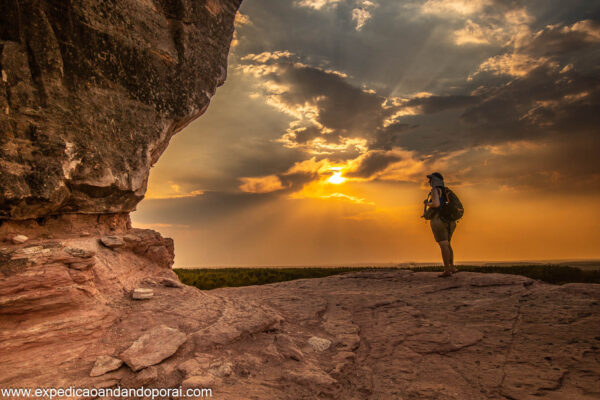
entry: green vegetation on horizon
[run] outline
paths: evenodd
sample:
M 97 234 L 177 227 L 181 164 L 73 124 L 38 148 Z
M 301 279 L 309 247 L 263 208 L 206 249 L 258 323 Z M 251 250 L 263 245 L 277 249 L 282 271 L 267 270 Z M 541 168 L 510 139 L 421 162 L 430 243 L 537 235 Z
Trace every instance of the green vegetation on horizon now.
M 326 268 L 321 267 L 307 268 L 230 268 L 208 269 L 174 269 L 182 283 L 204 290 L 226 287 L 234 287 L 266 284 L 306 278 L 319 278 L 342 273 L 366 270 L 407 269 L 419 272 L 436 271 L 442 271 L 443 267 L 409 267 L 388 268 L 360 267 L 348 267 Z M 567 266 L 545 265 L 516 265 L 514 266 L 456 266 L 460 271 L 490 273 L 499 273 L 520 275 L 554 284 L 560 284 L 580 282 L 585 283 L 600 283 L 600 271 L 589 271 Z

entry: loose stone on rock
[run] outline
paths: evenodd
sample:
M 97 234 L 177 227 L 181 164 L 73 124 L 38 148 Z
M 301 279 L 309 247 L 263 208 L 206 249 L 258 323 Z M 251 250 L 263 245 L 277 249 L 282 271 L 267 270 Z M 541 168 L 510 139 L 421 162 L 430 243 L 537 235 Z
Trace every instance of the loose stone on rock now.
M 309 338 L 308 343 L 312 346 L 314 350 L 321 352 L 327 350 L 331 345 L 331 341 L 327 339 L 317 337 L 313 336 L 313 337 Z
M 125 243 L 120 237 L 116 236 L 105 236 L 99 239 L 101 243 L 105 246 L 109 248 L 114 249 L 122 247 Z
M 64 250 L 65 252 L 74 257 L 85 258 L 90 258 L 94 256 L 96 252 L 92 251 L 73 247 L 65 247 Z
M 123 364 L 122 360 L 106 355 L 102 355 L 97 358 L 95 363 L 89 375 L 92 377 L 100 376 L 117 369 Z
M 140 337 L 126 350 L 121 354 L 120 358 L 134 371 L 138 371 L 149 366 L 157 364 L 174 354 L 183 343 L 187 340 L 187 336 L 176 329 L 164 325 L 160 325 L 151 329 L 150 331 Z
M 201 368 L 200 364 L 194 359 L 190 359 L 177 366 L 177 370 L 184 374 L 185 377 L 191 376 L 197 373 Z
M 26 242 L 29 238 L 27 236 L 23 235 L 14 235 L 11 240 L 13 244 L 22 244 Z
M 152 289 L 146 288 L 136 288 L 132 293 L 132 298 L 136 300 L 144 300 L 152 298 L 154 293 Z
M 220 377 L 226 377 L 230 376 L 233 372 L 233 364 L 229 362 L 219 362 L 214 364 L 209 367 L 209 372 L 215 376 Z

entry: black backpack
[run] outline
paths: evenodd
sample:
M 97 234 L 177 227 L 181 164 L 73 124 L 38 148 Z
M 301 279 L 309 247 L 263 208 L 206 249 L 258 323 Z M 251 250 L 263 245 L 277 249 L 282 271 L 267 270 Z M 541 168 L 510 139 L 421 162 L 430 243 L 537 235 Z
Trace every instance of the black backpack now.
M 448 222 L 457 221 L 463 216 L 464 212 L 464 208 L 457 195 L 450 189 L 446 187 L 439 187 L 442 193 L 441 197 L 442 203 L 438 209 L 438 214 L 443 221 Z

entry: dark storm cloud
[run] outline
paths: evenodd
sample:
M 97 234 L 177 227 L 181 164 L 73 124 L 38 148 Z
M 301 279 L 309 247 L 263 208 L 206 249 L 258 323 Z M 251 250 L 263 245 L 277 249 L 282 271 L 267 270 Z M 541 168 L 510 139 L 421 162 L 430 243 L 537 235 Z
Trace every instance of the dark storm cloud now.
M 600 39 L 600 23 L 590 20 L 583 20 L 575 23 L 571 26 L 561 26 L 553 25 L 547 26 L 536 34 L 532 41 L 524 46 L 523 51 L 533 55 L 554 57 L 567 56 L 581 51 L 587 49 L 595 47 Z
M 405 107 L 412 107 L 416 106 L 421 107 L 423 113 L 428 114 L 435 113 L 449 109 L 466 107 L 467 106 L 476 104 L 480 101 L 479 97 L 466 95 L 450 95 L 448 96 L 437 96 L 421 97 L 413 99 L 407 102 Z
M 286 188 L 285 192 L 292 192 L 300 190 L 305 185 L 312 181 L 319 179 L 319 174 L 314 171 L 297 171 L 295 172 L 287 172 L 278 174 L 279 179 Z
M 395 147 L 399 145 L 401 136 L 406 132 L 412 129 L 418 128 L 418 125 L 412 125 L 404 123 L 394 123 L 378 131 L 375 140 L 370 147 L 374 149 L 379 149 L 390 150 Z
M 598 168 L 597 150 L 600 146 L 600 136 L 590 137 L 551 137 L 545 140 L 532 143 L 497 145 L 491 153 L 486 147 L 473 148 L 451 160 L 447 165 L 447 169 L 452 172 L 452 184 L 460 183 L 485 184 L 534 192 L 542 196 L 552 196 L 565 193 L 600 193 L 600 172 Z
M 294 134 L 287 139 L 300 144 L 304 144 L 318 137 L 329 143 L 338 143 L 345 138 L 361 138 L 372 140 L 383 128 L 384 120 L 392 115 L 398 108 L 384 108 L 386 98 L 352 85 L 345 76 L 335 71 L 328 71 L 290 60 L 289 56 L 263 55 L 248 57 L 245 61 L 245 71 L 260 73 L 267 96 L 275 100 L 291 112 L 308 104 L 314 107 L 315 113 L 309 115 L 312 121 L 298 120 L 303 125 L 293 130 Z M 277 69 L 263 74 L 261 69 L 266 66 L 275 67 Z
M 353 170 L 346 173 L 346 175 L 350 177 L 369 178 L 378 172 L 385 170 L 389 165 L 402 159 L 398 154 L 391 153 L 383 151 L 373 150 L 360 159 L 358 166 Z
M 492 143 L 520 139 L 534 139 L 552 134 L 569 136 L 581 134 L 587 135 L 595 131 L 599 125 L 599 115 L 597 111 L 600 106 L 600 76 L 584 75 L 574 70 L 562 72 L 557 68 L 542 66 L 534 69 L 521 78 L 512 80 L 510 85 L 506 85 L 489 94 L 481 103 L 467 109 L 460 117 L 468 124 L 471 132 L 480 129 L 487 133 L 478 139 L 479 143 Z
M 321 134 L 321 130 L 313 126 L 303 127 L 295 131 L 295 141 L 298 143 L 303 144 L 307 142 L 320 136 Z
M 278 68 L 259 78 L 279 84 L 280 93 L 270 93 L 289 109 L 310 103 L 315 106 L 314 125 L 305 119 L 288 130 L 287 144 L 301 148 L 317 138 L 331 144 L 341 145 L 346 139 L 365 138 L 369 152 L 399 148 L 413 152 L 417 158 L 438 158 L 477 146 L 500 146 L 506 143 L 548 141 L 565 143 L 568 137 L 582 144 L 592 135 L 597 135 L 599 100 L 600 31 L 598 21 L 600 6 L 581 0 L 566 3 L 556 0 L 465 2 L 466 7 L 480 10 L 473 13 L 447 15 L 447 6 L 452 11 L 453 1 L 436 0 L 429 3 L 442 7 L 433 13 L 422 14 L 424 1 L 376 1 L 368 10 L 370 17 L 359 32 L 351 16 L 357 1 L 343 1 L 319 10 L 294 6 L 292 2 L 257 0 L 242 8 L 254 21 L 239 35 L 244 38 L 236 50 L 240 58 L 249 53 L 289 52 L 287 56 L 260 61 L 245 59 L 240 65 L 270 65 Z M 598 171 L 598 163 L 588 157 L 577 157 L 585 146 L 565 146 L 565 153 L 580 165 L 563 171 Z M 365 164 L 354 173 L 364 177 L 372 171 L 385 169 L 385 162 L 375 163 L 376 155 L 362 159 Z M 319 156 L 342 160 L 356 158 L 360 153 L 337 149 Z M 598 140 L 588 140 L 590 147 L 598 151 Z M 474 36 L 456 40 L 458 32 Z M 546 158 L 558 157 L 559 152 L 550 152 Z
M 454 21 L 442 19 L 433 24 L 431 20 L 419 17 L 417 1 L 379 0 L 372 2 L 378 6 L 369 8 L 371 17 L 360 31 L 355 30 L 356 23 L 352 19 L 353 10 L 360 7 L 360 1 L 341 1 L 334 6 L 319 10 L 294 6 L 294 1 L 266 0 L 254 0 L 242 3 L 242 12 L 250 16 L 254 24 L 239 29 L 240 43 L 235 52 L 240 56 L 252 53 L 257 54 L 267 51 L 286 50 L 299 55 L 310 65 L 342 71 L 348 74 L 356 87 L 363 83 L 385 96 L 427 91 L 438 93 L 447 89 L 446 84 L 460 81 L 472 71 L 474 61 L 491 54 L 489 50 L 475 47 L 468 47 L 448 52 L 448 44 L 444 42 L 454 28 Z M 393 93 L 399 89 L 401 93 Z
M 270 77 L 292 85 L 292 89 L 280 96 L 290 106 L 298 105 L 313 100 L 319 109 L 317 120 L 325 126 L 336 131 L 340 136 L 353 136 L 370 135 L 381 123 L 383 118 L 388 114 L 382 107 L 385 98 L 372 93 L 367 93 L 349 83 L 342 77 L 334 73 L 324 71 L 308 66 L 302 66 L 286 65 L 280 75 Z
M 369 148 L 380 149 L 389 149 L 398 143 L 399 136 L 405 131 L 416 128 L 417 124 L 412 124 L 397 122 L 398 118 L 393 115 L 407 108 L 417 108 L 421 114 L 432 114 L 451 109 L 463 109 L 478 102 L 478 96 L 464 95 L 431 96 L 393 101 L 372 91 L 357 87 L 350 82 L 349 78 L 338 72 L 311 66 L 298 61 L 293 54 L 276 52 L 248 56 L 243 60 L 242 69 L 250 73 L 254 72 L 259 75 L 266 89 L 266 95 L 277 99 L 286 109 L 293 110 L 307 104 L 313 104 L 317 112 L 313 117 L 318 126 L 310 125 L 292 129 L 293 135 L 287 135 L 285 140 L 302 146 L 317 138 L 333 144 L 340 144 L 344 138 L 366 139 Z M 354 158 L 358 154 L 351 152 L 343 152 L 338 149 L 336 153 L 327 155 L 331 158 L 343 159 Z
M 600 25 L 590 19 L 571 23 L 548 26 L 523 38 L 512 47 L 505 48 L 504 52 L 481 63 L 478 71 L 471 79 L 463 84 L 463 90 L 470 95 L 433 97 L 411 100 L 407 106 L 429 101 L 434 105 L 429 110 L 439 112 L 452 109 L 444 106 L 444 102 L 454 99 L 452 105 L 457 107 L 456 113 L 447 113 L 442 120 L 439 114 L 430 119 L 420 116 L 408 117 L 404 121 L 417 123 L 421 126 L 409 135 L 400 135 L 395 144 L 411 150 L 424 153 L 447 152 L 463 149 L 478 145 L 495 144 L 523 140 L 558 140 L 562 137 L 587 137 L 597 134 L 599 115 L 595 110 L 600 109 Z M 592 164 L 578 157 L 575 152 L 569 155 L 577 162 L 581 162 L 592 171 L 598 169 L 598 164 Z M 589 146 L 597 146 L 597 141 L 591 141 Z M 575 150 L 571 146 L 566 151 Z

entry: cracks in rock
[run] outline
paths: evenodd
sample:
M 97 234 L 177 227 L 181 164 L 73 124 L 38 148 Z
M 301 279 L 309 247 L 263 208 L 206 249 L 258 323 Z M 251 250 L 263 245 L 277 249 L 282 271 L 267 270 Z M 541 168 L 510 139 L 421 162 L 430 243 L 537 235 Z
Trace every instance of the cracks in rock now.
M 27 59 L 31 77 L 35 87 L 39 102 L 43 107 L 47 107 L 47 96 L 44 85 L 43 85 L 41 68 L 40 68 L 35 59 L 33 50 L 28 41 L 25 45 L 27 55 Z
M 511 340 L 507 349 L 502 367 L 502 376 L 501 380 L 499 384 L 499 390 L 502 395 L 509 399 L 512 399 L 509 397 L 505 394 L 502 391 L 506 377 L 506 367 L 508 363 L 510 355 L 512 351 L 518 326 L 522 319 L 522 311 L 521 313 L 522 303 L 527 300 L 522 296 L 519 300 L 517 306 L 517 310 L 515 318 L 512 325 L 511 332 Z
M 325 307 L 319 310 L 315 313 L 316 316 L 321 323 L 323 322 L 325 313 L 329 310 L 329 303 L 325 298 Z
M 160 4 L 168 24 L 171 37 L 177 53 L 178 61 L 177 65 L 179 69 L 185 58 L 185 30 L 184 25 L 190 25 L 185 20 L 185 5 L 181 0 L 169 1 L 169 2 L 162 0 Z
M 484 393 L 484 388 L 477 382 L 468 378 L 467 375 L 463 374 L 460 370 L 456 368 L 452 368 L 452 370 L 462 378 L 467 384 L 483 393 Z M 440 353 L 441 355 L 449 360 L 452 360 L 452 357 L 450 357 L 444 353 Z
M 430 294 L 443 291 L 455 289 L 463 287 L 462 285 L 452 285 L 450 286 L 444 287 L 435 289 L 430 291 L 424 292 L 424 294 Z
M 178 61 L 178 66 L 180 66 L 183 61 L 185 57 L 185 50 L 184 37 L 185 33 L 184 28 L 184 24 L 181 20 L 169 18 L 167 18 L 168 23 L 171 36 L 177 53 Z
M 396 300 L 387 302 L 380 302 L 370 305 L 366 306 L 374 311 L 377 308 L 391 306 L 399 304 L 406 306 L 410 306 L 409 305 L 406 301 L 399 299 Z
M 470 287 L 482 288 L 495 287 L 513 286 L 525 285 L 525 286 L 525 287 L 529 286 L 534 283 L 533 282 L 528 285 L 526 285 L 525 284 L 529 282 L 515 282 L 505 283 L 500 282 L 500 283 L 479 284 L 469 284 Z
M 6 76 L 6 72 L 3 70 L 2 59 L 4 48 L 4 43 L 0 42 L 0 95 L 3 94 L 6 100 L 7 106 L 6 110 L 0 110 L 0 114 L 5 112 L 8 113 L 9 108 L 11 104 L 10 88 L 7 79 L 5 80 Z

